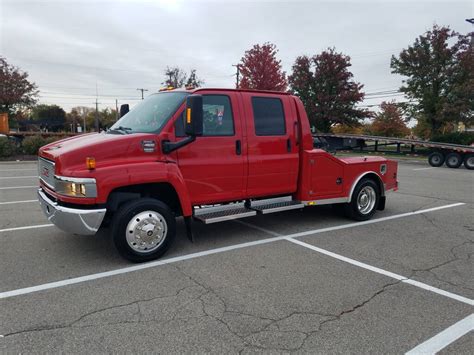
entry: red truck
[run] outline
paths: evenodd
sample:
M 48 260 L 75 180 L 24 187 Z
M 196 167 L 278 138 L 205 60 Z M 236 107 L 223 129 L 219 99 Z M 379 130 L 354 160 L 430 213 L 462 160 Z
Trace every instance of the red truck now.
M 192 220 L 208 224 L 228 220 L 325 204 L 342 204 L 348 216 L 356 220 L 366 220 L 385 207 L 386 193 L 398 189 L 397 162 L 378 157 L 337 158 L 321 149 L 314 149 L 308 118 L 299 98 L 287 93 L 249 90 L 215 89 L 197 89 L 193 90 L 171 90 L 151 95 L 124 116 L 106 132 L 87 134 L 65 139 L 42 147 L 39 152 L 39 199 L 42 209 L 50 221 L 66 232 L 82 235 L 94 235 L 100 227 L 109 224 L 115 245 L 122 256 L 134 262 L 141 262 L 158 258 L 169 248 L 175 237 L 176 217 L 184 217 L 188 237 L 192 240 Z

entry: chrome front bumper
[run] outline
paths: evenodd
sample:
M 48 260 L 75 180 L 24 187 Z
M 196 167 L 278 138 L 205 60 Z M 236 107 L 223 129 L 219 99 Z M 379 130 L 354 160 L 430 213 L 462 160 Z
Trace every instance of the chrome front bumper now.
M 38 198 L 42 209 L 49 221 L 56 225 L 59 228 L 69 233 L 81 235 L 94 235 L 98 230 L 106 213 L 106 209 L 95 209 L 91 210 L 85 209 L 76 209 L 60 206 L 55 202 L 51 201 L 46 195 L 41 188 L 38 191 Z

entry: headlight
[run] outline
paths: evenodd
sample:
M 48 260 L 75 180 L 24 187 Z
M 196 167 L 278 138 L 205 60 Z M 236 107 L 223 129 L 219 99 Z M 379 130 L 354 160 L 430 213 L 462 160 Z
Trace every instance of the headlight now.
M 97 197 L 97 192 L 96 183 L 95 179 L 91 178 L 75 178 L 69 177 L 55 176 L 55 189 L 57 193 L 68 196 L 75 197 Z

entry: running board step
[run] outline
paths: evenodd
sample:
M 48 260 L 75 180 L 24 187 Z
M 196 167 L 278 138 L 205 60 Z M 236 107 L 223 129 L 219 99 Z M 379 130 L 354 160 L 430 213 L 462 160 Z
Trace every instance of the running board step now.
M 254 210 L 246 208 L 243 204 L 233 204 L 233 205 L 203 208 L 195 210 L 194 214 L 194 218 L 206 224 L 216 223 L 228 220 L 238 219 L 253 216 L 254 216 L 258 213 Z
M 294 200 L 290 200 L 276 201 L 266 200 L 268 201 L 257 201 L 251 205 L 250 209 L 256 210 L 260 214 L 266 214 L 278 212 L 283 211 L 298 209 L 305 207 L 305 205 L 299 201 Z

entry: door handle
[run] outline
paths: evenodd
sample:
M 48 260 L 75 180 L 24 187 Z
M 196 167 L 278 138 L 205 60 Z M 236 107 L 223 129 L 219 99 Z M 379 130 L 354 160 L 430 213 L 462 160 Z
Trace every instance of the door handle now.
M 236 142 L 236 153 L 237 155 L 241 155 L 241 142 L 242 141 L 238 140 Z
M 289 137 L 287 140 L 287 152 L 289 152 L 290 154 L 291 150 L 291 140 Z

